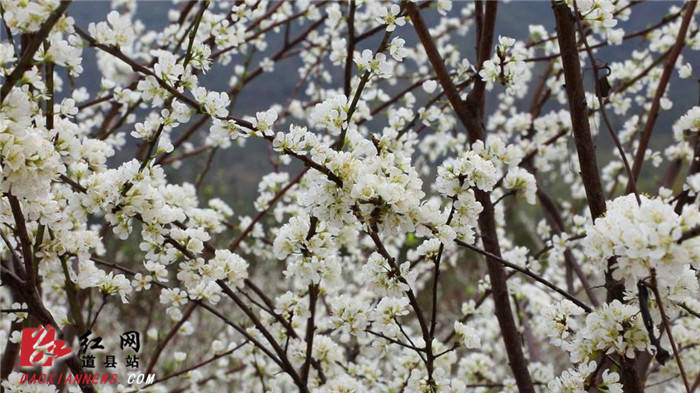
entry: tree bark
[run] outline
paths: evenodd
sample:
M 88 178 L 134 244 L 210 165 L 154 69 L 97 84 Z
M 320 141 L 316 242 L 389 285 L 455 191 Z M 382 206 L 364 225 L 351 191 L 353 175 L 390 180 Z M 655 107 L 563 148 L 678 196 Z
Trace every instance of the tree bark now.
M 573 132 L 581 170 L 581 175 L 587 198 L 589 207 L 593 220 L 605 214 L 606 207 L 599 174 L 595 149 L 591 135 L 581 69 L 576 37 L 575 19 L 567 5 L 563 3 L 554 3 L 553 8 L 556 20 L 557 36 L 560 49 Z M 621 365 L 620 370 L 624 393 L 633 393 L 643 392 L 644 388 L 636 369 L 634 360 L 621 356 L 620 361 Z M 606 273 L 607 303 L 616 299 L 622 300 L 624 286 L 612 278 L 611 271 L 615 261 L 612 257 L 608 262 L 608 267 Z
M 415 29 L 450 103 L 467 131 L 470 143 L 485 139 L 485 133 L 482 125 L 483 117 L 485 83 L 476 77 L 473 88 L 469 94 L 466 101 L 462 100 L 456 87 L 450 78 L 449 74 L 431 36 L 415 5 L 409 1 L 406 7 Z M 522 341 L 514 320 L 507 287 L 505 269 L 497 260 L 487 257 L 487 264 L 496 314 L 506 349 L 508 358 L 519 392 L 524 393 L 535 393 L 522 348 Z M 478 222 L 484 249 L 494 255 L 500 257 L 501 253 L 496 230 L 494 210 L 489 193 L 477 189 L 474 194 L 483 207 Z M 479 69 L 483 62 L 489 58 L 493 41 L 497 1 L 488 1 L 486 5 L 477 45 Z
M 694 13 L 697 1 L 693 0 L 687 3 L 684 15 L 678 33 L 676 37 L 676 41 L 669 55 L 658 84 L 654 98 L 640 139 L 640 143 L 635 156 L 632 171 L 635 182 L 639 177 L 647 148 L 660 109 L 660 102 L 665 92 L 667 87 L 676 62 L 684 45 L 689 25 Z M 626 193 L 632 192 L 632 186 L 634 181 L 630 180 L 627 186 Z

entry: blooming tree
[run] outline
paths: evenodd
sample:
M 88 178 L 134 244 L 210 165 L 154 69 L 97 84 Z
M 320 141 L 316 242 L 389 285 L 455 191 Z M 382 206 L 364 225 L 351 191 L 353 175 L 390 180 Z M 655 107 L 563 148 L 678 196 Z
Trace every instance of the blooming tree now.
M 4 35 L 0 48 L 0 140 L 1 214 L 2 388 L 8 392 L 100 391 L 391 392 L 692 392 L 700 383 L 700 307 L 697 270 L 700 266 L 700 108 L 669 94 L 671 78 L 696 79 L 688 52 L 700 49 L 695 1 L 666 5 L 668 12 L 640 31 L 625 26 L 647 5 L 625 0 L 554 0 L 545 25 L 529 25 L 529 34 L 515 39 L 498 34 L 498 2 L 260 1 L 195 1 L 174 4 L 165 28 L 157 32 L 137 20 L 136 1 L 114 1 L 104 20 L 81 27 L 70 10 L 90 5 L 54 0 L 0 0 Z M 150 385 L 24 385 L 17 361 L 23 327 L 54 325 L 69 345 L 88 329 L 102 334 L 108 347 L 119 346 L 109 338 L 116 330 L 143 329 L 142 370 L 159 376 Z M 261 178 L 251 215 L 235 214 L 225 196 L 209 199 L 200 188 L 216 159 L 256 140 L 268 145 L 273 171 Z M 289 95 L 256 113 L 239 113 L 234 104 L 257 94 L 249 82 L 295 61 L 301 66 L 284 74 L 297 84 Z M 99 88 L 77 85 L 87 52 L 94 52 L 102 79 Z M 674 121 L 672 136 L 656 123 L 661 112 L 674 104 L 686 113 Z M 597 54 L 600 49 L 632 42 L 636 48 L 607 63 Z M 198 156 L 206 157 L 206 168 L 190 180 L 176 175 Z M 218 66 L 230 75 L 229 86 L 207 87 L 207 73 Z M 53 373 L 85 373 L 79 357 L 53 365 Z M 593 140 L 599 135 L 613 140 L 610 160 L 600 160 Z M 664 147 L 651 143 L 653 133 L 666 135 Z M 119 247 L 130 244 L 139 249 L 125 258 Z M 517 221 L 527 226 L 526 235 L 513 233 Z M 475 45 L 461 45 L 469 34 Z

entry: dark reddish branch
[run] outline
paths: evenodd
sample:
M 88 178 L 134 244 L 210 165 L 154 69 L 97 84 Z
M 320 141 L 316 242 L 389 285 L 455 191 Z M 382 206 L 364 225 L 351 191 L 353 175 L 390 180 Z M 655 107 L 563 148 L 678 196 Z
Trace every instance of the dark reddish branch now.
M 291 49 L 304 41 L 311 32 L 316 30 L 325 20 L 327 16 L 323 16 L 316 21 L 294 39 L 288 43 L 274 55 L 271 58 L 272 61 L 278 61 Z M 228 92 L 230 97 L 238 94 L 244 85 L 245 86 L 250 81 L 263 73 L 262 66 L 259 66 L 258 68 L 243 77 L 241 83 L 233 88 Z
M 9 193 L 7 195 L 15 223 L 16 228 L 15 228 L 17 237 L 19 238 L 26 275 L 25 279 L 28 285 L 32 288 L 36 288 L 36 267 L 34 261 L 34 256 L 31 242 L 19 201 L 15 196 Z
M 439 80 L 446 96 L 451 104 L 461 122 L 464 124 L 469 121 L 470 115 L 466 107 L 463 103 L 458 90 L 451 80 L 448 72 L 427 28 L 424 23 L 418 11 L 413 3 L 408 2 L 406 6 L 407 13 L 413 22 L 413 25 Z
M 270 20 L 272 15 L 283 3 L 283 1 L 279 1 L 267 10 L 263 15 L 259 17 L 250 25 L 246 28 L 246 32 L 252 31 L 255 27 L 256 27 L 264 20 Z
M 19 353 L 19 343 L 15 343 L 7 339 L 2 357 L 0 364 L 0 381 L 5 381 L 8 377 L 14 368 L 17 357 Z M 22 328 L 22 322 L 14 321 L 11 325 L 10 329 L 8 333 L 8 337 L 12 335 L 13 332 L 18 331 Z
M 142 387 L 144 389 L 157 384 L 182 375 L 194 370 L 198 369 L 217 360 L 230 355 L 238 350 L 244 346 L 250 344 L 247 340 L 237 345 L 233 348 L 225 352 L 214 355 L 211 357 L 196 364 L 163 377 L 157 379 L 153 382 Z M 246 367 L 246 365 L 242 364 L 236 367 Z
M 483 9 L 483 0 L 475 0 L 474 10 L 476 30 L 475 50 L 478 55 L 480 49 L 479 44 L 480 39 L 482 36 L 484 12 Z M 477 57 L 477 69 L 481 69 L 480 68 L 482 64 Z
M 598 169 L 596 154 L 590 130 L 588 119 L 588 113 L 578 51 L 577 52 L 576 34 L 574 18 L 566 4 L 558 4 L 553 7 L 556 19 L 559 45 L 561 49 L 561 55 L 573 132 L 578 155 L 582 179 L 586 193 L 590 211 L 593 219 L 600 217 L 606 212 L 605 201 Z
M 270 344 L 277 357 L 268 349 L 261 345 L 256 343 L 265 354 L 271 358 L 280 368 L 290 376 L 301 393 L 309 393 L 308 385 L 300 379 L 299 375 L 290 362 L 287 356 L 287 352 L 283 349 L 269 330 L 266 324 L 263 324 L 251 307 L 249 307 L 238 297 L 224 280 L 218 279 L 216 283 L 229 298 L 233 300 L 241 311 L 248 317 L 255 327 Z M 166 243 L 170 244 L 183 254 L 182 255 L 191 260 L 196 259 L 196 255 L 178 242 L 168 236 L 166 239 Z M 213 256 L 214 248 L 211 244 L 205 242 L 205 252 L 203 255 L 207 260 Z M 255 339 L 245 332 L 244 336 L 252 341 Z M 201 306 L 209 310 L 205 303 L 201 303 Z M 241 333 L 246 331 L 237 329 Z M 140 217 L 136 217 L 141 221 Z
M 566 274 L 567 288 L 573 294 L 573 276 L 572 272 L 575 272 L 581 283 L 584 290 L 592 304 L 597 307 L 599 303 L 585 275 L 573 254 L 568 246 L 564 252 L 564 257 L 566 265 Z M 559 234 L 566 232 L 564 221 L 557 205 L 544 189 L 538 185 L 537 190 L 537 196 L 544 211 L 546 219 L 551 227 Z M 545 87 L 546 82 L 553 71 L 553 63 L 550 63 L 546 71 L 541 78 L 534 93 L 529 111 L 533 119 L 538 116 L 544 104 L 551 95 L 551 89 Z M 537 171 L 531 161 L 534 155 L 528 155 L 521 161 L 520 166 L 526 169 L 534 175 Z M 554 138 L 550 138 L 545 144 L 550 144 L 566 132 L 558 133 Z M 529 136 L 531 137 L 535 134 L 534 125 L 530 125 Z M 561 70 L 553 76 L 558 80 L 561 76 Z M 504 179 L 502 177 L 498 184 Z M 536 149 L 533 153 L 537 153 Z
M 665 187 L 663 188 L 673 189 L 675 183 L 678 176 L 683 165 L 683 159 L 677 158 L 670 162 L 670 163 L 659 183 L 659 187 Z
M 306 335 L 305 333 L 306 351 L 305 360 L 301 368 L 301 380 L 306 384 L 308 381 L 309 371 L 312 359 L 313 343 L 315 335 L 315 323 L 316 305 L 319 293 L 319 288 L 318 284 L 309 284 L 309 316 L 307 320 Z
M 211 313 L 229 326 L 233 328 L 243 336 L 247 341 L 242 344 L 250 343 L 259 349 L 275 363 L 282 368 L 284 367 L 281 361 L 265 346 L 254 337 L 250 335 L 246 329 L 238 325 L 226 317 L 215 308 L 200 300 L 189 299 L 190 302 L 202 308 Z M 137 274 L 136 271 L 126 268 L 122 265 L 112 262 L 106 260 L 96 256 L 92 256 L 91 259 L 95 262 L 103 266 L 118 270 L 130 276 Z M 164 289 L 171 289 L 168 286 L 155 280 L 152 284 Z M 182 247 L 183 254 L 191 254 L 186 248 Z M 176 376 L 177 373 L 161 379 L 160 381 Z
M 681 377 L 687 393 L 692 393 L 693 391 L 690 386 L 686 373 L 686 372 L 679 354 L 679 349 L 674 339 L 670 325 L 669 319 L 666 313 L 658 287 L 656 276 L 656 270 L 652 268 L 651 271 L 651 288 L 654 294 L 659 311 L 661 315 L 662 326 L 663 326 L 666 332 L 673 351 L 674 357 L 680 372 Z
M 636 180 L 631 171 L 625 150 L 624 150 L 616 133 L 613 129 L 605 108 L 607 101 L 603 93 L 602 81 L 608 81 L 599 77 L 599 67 L 593 54 L 593 51 L 587 40 L 581 21 L 577 19 L 576 24 L 583 43 L 593 70 L 594 77 L 595 91 L 599 104 L 599 110 L 608 131 L 617 149 L 623 163 L 623 166 L 629 179 L 630 189 L 635 195 L 638 205 L 641 205 L 641 200 L 636 185 Z M 574 5 L 575 15 L 579 12 L 575 1 Z
M 147 368 L 146 374 L 150 374 L 153 370 L 162 352 L 167 345 L 180 329 L 184 323 L 188 320 L 195 308 L 196 303 L 191 303 L 186 309 L 179 321 L 171 328 L 169 332 L 166 336 L 157 346 L 152 356 Z
M 470 116 L 471 119 L 479 121 L 471 127 L 465 125 L 469 134 L 470 144 L 480 139 L 484 139 L 485 135 L 482 124 L 484 117 L 485 95 L 486 82 L 477 77 L 475 80 L 472 90 L 468 94 L 465 107 L 469 110 L 476 110 L 475 116 Z M 497 7 L 497 1 L 488 1 L 482 16 L 482 25 L 480 34 L 477 37 L 477 70 L 481 69 L 484 62 L 488 60 L 491 56 L 491 49 L 493 45 L 493 40 Z
M 588 121 L 588 109 L 586 103 L 580 64 L 579 54 L 577 49 L 575 20 L 567 4 L 555 3 L 553 6 L 556 22 L 558 42 L 561 49 L 561 55 L 573 132 L 581 170 L 581 175 L 593 220 L 605 214 L 606 208 L 604 196 L 599 175 L 595 151 Z M 634 366 L 634 360 L 624 357 L 620 357 L 620 372 L 624 393 L 643 392 L 643 385 Z M 613 279 L 611 274 L 612 266 L 616 261 L 612 257 L 608 262 L 608 268 L 606 274 L 607 302 L 617 299 L 622 299 L 624 286 Z
M 695 237 L 700 236 L 700 225 L 698 225 L 682 233 L 681 237 L 676 241 L 677 244 L 681 244 L 685 241 Z
M 307 15 L 308 10 L 303 10 L 299 12 L 269 25 L 259 30 L 254 34 L 246 38 L 248 42 L 252 41 L 271 30 L 283 25 L 288 25 L 293 21 Z M 210 57 L 212 60 L 216 59 L 222 55 L 236 49 L 239 45 L 230 45 L 212 53 Z M 289 30 L 286 30 L 284 45 L 286 48 L 290 43 L 288 34 Z M 213 36 L 212 36 L 203 42 L 205 42 L 213 48 L 214 44 Z M 316 7 L 320 8 L 326 1 L 314 4 Z M 256 24 L 265 19 L 261 17 L 256 23 Z M 246 31 L 251 31 L 249 27 Z M 279 4 L 283 3 L 281 0 Z
M 349 13 L 347 21 L 348 27 L 348 33 L 347 54 L 345 66 L 344 83 L 344 88 L 345 96 L 349 97 L 351 90 L 351 83 L 353 68 L 353 59 L 355 47 L 355 30 L 354 26 L 355 24 L 354 20 L 356 8 L 356 4 L 355 0 L 351 0 L 349 6 Z
M 537 197 L 545 212 L 545 217 L 551 226 L 557 234 L 565 233 L 564 221 L 555 202 L 542 188 L 538 186 L 537 193 Z M 570 249 L 568 246 L 564 252 L 565 261 L 577 275 L 587 296 L 593 305 L 593 306 L 598 307 L 599 303 L 585 275 Z
M 272 347 L 279 358 L 278 366 L 291 377 L 294 383 L 302 393 L 309 393 L 308 387 L 304 381 L 302 381 L 299 375 L 290 362 L 285 351 L 279 344 L 272 334 L 257 316 L 255 312 L 242 301 L 223 280 L 217 280 L 216 282 L 221 289 L 234 301 L 241 311 L 245 313 L 257 329 Z
M 249 234 L 253 230 L 254 226 L 283 195 L 293 186 L 298 183 L 310 167 L 307 167 L 302 170 L 284 187 L 278 191 L 272 199 L 268 203 L 268 208 L 258 213 L 256 216 L 243 231 L 240 235 L 231 242 L 228 247 L 229 251 L 233 252 L 237 249 L 239 245 Z
M 458 117 L 467 130 L 470 142 L 484 139 L 484 131 L 482 125 L 483 116 L 485 83 L 477 77 L 466 101 L 462 100 L 456 87 L 452 81 L 435 44 L 415 5 L 409 2 L 406 7 L 416 32 L 436 73 L 439 81 Z M 510 365 L 520 393 L 534 393 L 534 388 L 529 373 L 521 345 L 521 338 L 513 317 L 506 281 L 505 269 L 495 257 L 486 257 L 493 294 L 495 311 L 501 330 Z M 484 247 L 486 251 L 496 257 L 500 257 L 501 253 L 496 231 L 494 211 L 489 194 L 480 190 L 476 190 L 476 199 L 484 206 L 479 218 L 479 226 Z M 497 9 L 497 1 L 486 2 L 478 44 L 478 67 L 490 57 Z
M 530 48 L 534 46 L 538 46 L 547 42 L 553 41 L 557 39 L 556 34 L 527 44 L 525 48 Z M 616 10 L 613 14 L 614 17 L 621 14 L 621 13 L 635 5 L 643 3 L 641 1 L 634 1 L 629 4 L 623 7 Z M 665 18 L 669 18 L 678 16 L 678 13 L 666 16 Z M 586 30 L 586 35 L 590 34 L 592 31 L 589 29 Z M 552 59 L 559 57 L 559 54 L 554 54 Z M 644 33 L 636 32 L 637 35 L 647 35 Z
M 473 245 L 464 242 L 458 239 L 457 238 L 454 242 L 458 245 L 481 254 L 502 265 L 525 275 L 531 278 L 535 281 L 544 285 L 550 289 L 558 293 L 581 308 L 587 313 L 594 311 L 591 307 L 576 298 L 546 279 L 526 268 L 521 267 L 514 263 L 507 261 L 500 256 L 479 248 Z
M 665 92 L 667 87 L 676 62 L 684 45 L 689 25 L 694 13 L 697 2 L 697 0 L 692 0 L 686 4 L 683 18 L 677 35 L 675 44 L 668 57 L 658 84 L 651 108 L 647 116 L 647 120 L 643 130 L 632 168 L 632 173 L 635 180 L 638 179 L 652 132 L 660 110 L 660 102 Z M 626 193 L 632 192 L 632 182 L 628 182 Z
M 638 74 L 634 77 L 625 83 L 615 87 L 612 92 L 616 93 L 623 92 L 638 81 L 645 76 L 665 59 L 666 59 L 670 52 L 672 48 L 666 51 L 658 57 L 648 66 Z
M 597 307 L 599 304 L 585 275 L 573 254 L 568 246 L 564 252 L 566 272 L 567 289 L 573 294 L 573 273 L 574 271 L 581 282 L 582 286 L 593 306 Z M 537 186 L 537 196 L 544 211 L 546 220 L 556 233 L 560 234 L 566 231 L 563 219 L 558 207 L 554 201 L 541 186 Z M 549 88 L 545 89 L 545 84 L 552 72 L 554 63 L 550 63 L 546 71 L 540 80 L 533 96 L 529 112 L 533 119 L 537 117 L 541 110 L 544 104 L 551 95 L 551 91 Z M 536 174 L 536 169 L 531 161 L 534 155 L 528 155 L 521 161 L 520 166 L 526 169 L 534 175 Z M 550 138 L 545 144 L 551 143 L 565 133 L 558 133 L 554 138 Z M 532 137 L 535 131 L 532 124 L 528 133 Z M 560 70 L 555 76 L 557 79 L 562 75 Z M 500 184 L 504 178 L 500 178 L 499 183 Z M 536 149 L 533 153 L 537 153 Z

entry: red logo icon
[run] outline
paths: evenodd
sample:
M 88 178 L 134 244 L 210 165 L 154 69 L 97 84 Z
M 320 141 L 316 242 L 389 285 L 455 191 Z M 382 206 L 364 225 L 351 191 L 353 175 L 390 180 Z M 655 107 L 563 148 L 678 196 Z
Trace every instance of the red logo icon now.
M 55 339 L 56 333 L 55 329 L 49 325 L 35 328 L 22 329 L 22 338 L 20 352 L 20 367 L 52 366 L 55 358 L 56 360 L 71 354 L 71 350 L 66 345 L 64 341 L 59 339 Z

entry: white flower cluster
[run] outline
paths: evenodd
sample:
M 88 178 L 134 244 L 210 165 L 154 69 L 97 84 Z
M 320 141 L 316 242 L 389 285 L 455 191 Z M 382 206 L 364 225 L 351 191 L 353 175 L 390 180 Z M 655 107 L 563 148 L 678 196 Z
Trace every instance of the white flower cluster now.
M 568 4 L 572 11 L 577 10 L 579 13 L 594 31 L 607 37 L 608 41 L 614 44 L 620 44 L 624 31 L 621 29 L 613 29 L 617 24 L 618 21 L 615 16 L 616 10 L 622 10 L 629 5 L 629 0 L 615 2 L 609 0 L 566 0 L 567 6 Z M 617 15 L 621 18 L 625 18 L 627 14 Z
M 523 97 L 526 91 L 526 83 L 530 80 L 531 76 L 530 66 L 523 61 L 527 56 L 528 52 L 525 48 L 523 43 L 509 37 L 499 36 L 499 43 L 496 47 L 495 53 L 492 58 L 484 62 L 482 68 L 479 72 L 479 75 L 483 81 L 487 82 L 487 88 L 492 90 L 494 83 L 499 83 L 505 86 L 508 94 L 519 97 Z
M 405 17 L 399 15 L 401 10 L 398 4 L 392 4 L 388 7 L 380 6 L 379 8 L 379 12 L 377 17 L 377 21 L 386 25 L 386 31 L 391 32 L 395 30 L 396 26 L 403 26 L 405 23 Z
M 466 348 L 475 349 L 480 347 L 481 345 L 479 334 L 476 330 L 458 321 L 457 320 L 454 324 L 455 333 L 460 343 Z
M 597 364 L 594 360 L 590 362 L 581 364 L 579 367 L 566 370 L 558 377 L 547 384 L 547 391 L 554 393 L 585 393 L 589 391 L 589 377 L 595 372 Z M 596 387 L 601 391 L 609 393 L 622 393 L 622 385 L 619 381 L 620 378 L 618 373 L 606 369 L 603 373 L 601 383 Z
M 523 168 L 517 167 L 509 170 L 504 180 L 504 186 L 508 189 L 512 190 L 521 195 L 526 199 L 527 203 L 531 204 L 535 203 L 537 185 L 536 187 L 536 181 L 533 175 Z
M 700 130 L 700 106 L 695 106 L 677 120 L 673 126 L 673 136 L 676 143 L 667 147 L 664 152 L 666 157 L 670 160 L 680 159 L 684 162 L 690 162 L 693 158 L 693 147 L 690 142 L 692 138 L 690 136 Z
M 392 65 L 387 59 L 384 53 L 373 54 L 372 50 L 366 49 L 359 54 L 355 54 L 354 61 L 357 65 L 359 71 L 364 72 L 366 71 L 380 78 L 387 78 L 391 76 L 392 72 Z
M 653 199 L 641 194 L 641 205 L 637 205 L 634 194 L 628 194 L 607 203 L 607 212 L 605 216 L 597 219 L 593 224 L 586 227 L 586 237 L 583 241 L 586 256 L 604 270 L 606 267 L 608 258 L 617 257 L 612 272 L 614 279 L 623 281 L 628 289 L 636 288 L 637 282 L 649 278 L 654 270 L 657 274 L 659 284 L 665 288 L 673 288 L 682 283 L 696 283 L 687 289 L 689 295 L 697 292 L 697 283 L 693 269 L 697 269 L 700 258 L 700 239 L 694 238 L 678 242 L 683 232 L 700 225 L 700 213 L 696 206 L 689 205 L 678 215 L 673 206 L 657 198 Z
M 426 205 L 421 205 L 421 198 L 425 195 L 421 189 L 422 183 L 411 165 L 407 154 L 400 150 L 393 151 L 383 145 L 382 138 L 376 146 L 352 130 L 348 131 L 350 152 L 337 151 L 322 144 L 314 134 L 301 127 L 291 127 L 289 133 L 278 133 L 273 142 L 276 149 L 282 152 L 290 151 L 298 155 L 307 155 L 310 160 L 328 168 L 329 174 L 315 172 L 309 175 L 308 191 L 301 196 L 301 203 L 310 208 L 311 214 L 328 223 L 329 227 L 340 229 L 345 225 L 356 225 L 356 216 L 369 218 L 379 226 L 379 232 L 398 233 L 402 231 L 415 231 L 418 224 L 429 224 L 436 221 L 436 213 Z M 321 116 L 322 109 L 318 107 L 313 110 L 319 118 L 327 118 L 338 113 L 328 104 L 325 116 Z
M 534 176 L 522 168 L 517 167 L 523 156 L 522 150 L 517 145 L 506 145 L 500 137 L 489 137 L 485 143 L 480 141 L 472 145 L 472 149 L 465 151 L 457 158 L 447 160 L 438 167 L 438 176 L 434 185 L 435 189 L 443 195 L 454 199 L 455 214 L 453 220 L 452 225 L 459 239 L 469 242 L 473 239 L 473 230 L 476 226 L 477 218 L 483 207 L 475 198 L 474 188 L 489 193 L 503 177 L 503 172 L 507 167 L 508 173 L 504 179 L 504 187 L 525 196 L 529 203 L 533 202 L 536 189 Z
M 309 121 L 311 126 L 326 129 L 333 135 L 338 135 L 342 129 L 347 128 L 347 121 L 349 106 L 347 98 L 343 95 L 335 95 L 328 98 L 314 107 L 310 114 Z M 298 140 L 306 130 L 301 128 L 291 128 L 289 134 L 298 136 L 293 139 Z M 288 147 L 293 151 L 297 151 L 293 143 Z M 304 150 L 312 146 L 304 147 L 301 146 L 297 149 Z M 315 138 L 315 134 L 310 134 L 308 138 Z
M 38 31 L 43 23 L 60 4 L 60 0 L 41 0 L 25 1 L 3 0 L 0 2 L 3 10 L 3 18 L 9 29 L 14 33 L 32 33 Z
M 132 24 L 130 14 L 120 14 L 116 11 L 111 11 L 107 16 L 107 21 L 103 21 L 96 24 L 91 23 L 88 28 L 89 33 L 99 42 L 103 44 L 116 46 L 124 49 L 129 50 L 136 38 L 135 29 Z
M 555 306 L 544 311 L 548 327 L 547 334 L 552 343 L 569 352 L 571 360 L 578 365 L 568 369 L 548 384 L 548 390 L 556 392 L 586 392 L 590 382 L 590 377 L 596 369 L 596 359 L 602 360 L 603 356 L 618 355 L 632 359 L 636 357 L 638 351 L 646 352 L 651 350 L 648 336 L 637 307 L 621 303 L 618 299 L 586 315 L 584 324 L 580 324 L 580 317 L 585 313 L 582 309 L 568 300 L 563 300 Z M 604 370 L 601 383 L 597 386 L 601 391 L 614 392 L 622 392 L 622 387 L 617 373 Z

